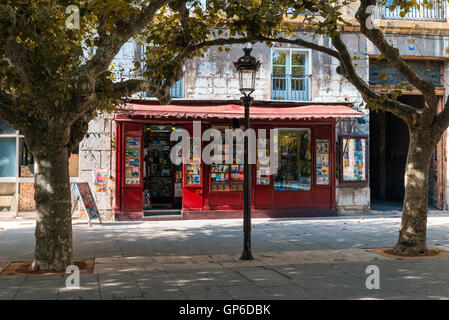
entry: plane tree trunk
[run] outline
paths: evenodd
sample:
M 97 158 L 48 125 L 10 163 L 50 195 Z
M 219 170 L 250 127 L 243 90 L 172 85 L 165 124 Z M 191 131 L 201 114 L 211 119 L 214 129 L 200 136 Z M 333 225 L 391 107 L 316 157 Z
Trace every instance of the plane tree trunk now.
M 66 147 L 57 143 L 55 137 L 55 143 L 39 151 L 34 153 L 35 163 L 35 183 L 34 181 L 36 208 L 37 214 L 35 236 L 35 250 L 34 259 L 32 267 L 35 270 L 64 270 L 68 265 L 72 264 L 72 235 L 71 212 L 71 200 L 68 161 L 69 152 Z
M 35 167 L 34 180 L 36 211 L 35 245 L 34 258 L 31 268 L 35 270 L 65 270 L 67 266 L 72 264 L 72 227 L 71 212 L 72 208 L 68 160 L 72 151 L 79 143 L 87 132 L 88 122 L 93 116 L 93 114 L 80 119 L 69 125 L 66 119 L 43 125 L 39 121 L 27 127 L 22 128 L 26 142 L 34 157 Z
M 419 128 L 414 128 L 410 131 L 410 141 L 409 145 L 405 171 L 405 196 L 404 196 L 402 217 L 398 240 L 394 248 L 394 253 L 399 254 L 404 254 L 415 255 L 427 253 L 426 235 L 427 227 L 429 170 L 432 154 L 436 144 L 437 139 L 433 136 L 431 127 L 422 126 Z

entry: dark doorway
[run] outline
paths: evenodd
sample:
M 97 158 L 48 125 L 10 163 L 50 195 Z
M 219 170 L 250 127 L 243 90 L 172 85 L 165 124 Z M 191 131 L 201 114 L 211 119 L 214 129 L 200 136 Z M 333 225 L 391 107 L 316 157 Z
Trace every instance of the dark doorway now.
M 182 201 L 182 196 L 179 192 L 181 184 L 182 172 L 182 166 L 173 164 L 170 159 L 170 154 L 171 148 L 174 143 L 170 140 L 170 136 L 175 127 L 171 125 L 144 125 L 144 196 L 143 210 L 145 216 L 158 215 L 171 215 L 180 213 Z
M 404 182 L 405 166 L 409 142 L 409 135 L 408 128 L 403 120 L 388 112 L 378 111 L 370 111 L 370 177 L 371 199 L 373 203 L 385 201 L 402 202 L 404 195 Z M 422 107 L 424 103 L 423 97 L 418 95 L 405 95 L 398 98 L 399 101 L 418 107 Z

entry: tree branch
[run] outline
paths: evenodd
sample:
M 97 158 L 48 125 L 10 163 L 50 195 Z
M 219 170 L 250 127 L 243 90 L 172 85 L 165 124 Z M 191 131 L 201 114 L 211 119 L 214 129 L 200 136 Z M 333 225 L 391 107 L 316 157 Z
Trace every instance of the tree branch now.
M 395 100 L 386 97 L 381 104 L 381 96 L 369 87 L 363 79 L 358 76 L 351 61 L 351 57 L 346 46 L 339 35 L 337 35 L 332 38 L 332 43 L 339 53 L 340 57 L 340 60 L 343 70 L 339 70 L 342 75 L 351 83 L 352 83 L 361 94 L 366 103 L 373 103 L 386 106 L 388 111 L 393 113 L 407 122 L 412 119 L 412 114 L 416 114 L 420 111 L 413 107 Z
M 97 49 L 95 54 L 86 64 L 83 68 L 83 71 L 95 78 L 99 75 L 107 70 L 111 62 L 125 43 L 134 35 L 141 31 L 146 25 L 152 21 L 156 12 L 163 6 L 170 2 L 170 0 L 152 0 L 141 12 L 132 22 L 124 23 L 117 23 L 117 31 L 113 32 L 105 39 L 101 43 Z
M 27 50 L 24 46 L 17 42 L 17 34 L 14 32 L 7 38 L 4 44 L 4 51 L 7 56 L 13 64 L 13 66 L 17 73 L 20 82 L 25 90 L 26 93 L 36 101 L 40 101 L 41 104 L 46 104 L 46 100 L 44 102 L 42 96 L 35 91 L 33 82 L 33 78 L 35 71 L 28 69 L 32 66 L 35 67 L 35 64 L 32 63 L 27 55 Z
M 114 92 L 125 98 L 129 97 L 136 93 L 141 92 L 146 92 L 155 97 L 159 100 L 161 104 L 166 104 L 170 103 L 171 99 L 170 94 L 170 89 L 174 82 L 172 83 L 165 82 L 161 85 L 154 83 L 149 80 L 132 79 L 125 81 L 114 83 Z
M 422 92 L 425 98 L 427 107 L 436 113 L 437 109 L 438 99 L 435 92 L 435 86 L 432 81 L 422 80 L 409 65 L 401 57 L 399 50 L 388 43 L 381 31 L 375 28 L 369 28 L 365 25 L 369 18 L 369 14 L 367 8 L 370 6 L 376 5 L 376 0 L 361 0 L 361 3 L 357 12 L 356 17 L 360 24 L 361 31 L 370 41 L 374 43 L 379 50 L 385 57 L 388 61 L 393 66 L 414 86 Z
M 449 124 L 449 98 L 447 98 L 446 102 L 443 109 L 440 113 L 435 116 L 435 121 L 434 128 L 440 133 L 439 135 L 443 134 L 444 131 L 448 128 Z
M 2 90 L 0 90 L 0 118 L 8 121 L 12 123 L 19 124 L 23 122 L 27 119 L 27 114 L 19 110 L 15 107 L 16 103 L 16 98 Z
M 71 124 L 70 129 L 70 134 L 69 141 L 67 147 L 69 153 L 68 157 L 72 153 L 82 140 L 88 131 L 88 125 L 91 120 L 95 118 L 96 113 L 94 108 L 89 111 L 82 114 L 82 116 L 77 119 Z

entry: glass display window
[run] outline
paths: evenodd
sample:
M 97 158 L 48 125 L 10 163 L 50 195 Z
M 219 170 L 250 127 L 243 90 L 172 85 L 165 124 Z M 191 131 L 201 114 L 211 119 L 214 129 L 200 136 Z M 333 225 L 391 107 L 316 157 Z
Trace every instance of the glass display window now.
M 194 138 L 191 138 L 191 146 L 190 163 L 185 165 L 185 182 L 184 182 L 186 186 L 201 187 L 202 185 L 202 176 L 201 157 L 195 157 L 195 155 L 201 155 L 201 141 L 199 138 L 194 144 Z
M 233 153 L 232 164 L 228 164 L 212 163 L 210 168 L 210 191 L 213 192 L 231 191 L 234 192 L 243 192 L 244 174 L 244 165 L 238 162 L 239 157 L 237 155 L 238 150 L 235 138 L 232 145 Z M 225 134 L 225 130 L 230 127 L 216 127 L 216 129 L 220 130 L 222 135 L 222 149 L 224 152 L 227 150 L 226 145 Z
M 22 177 L 33 177 L 34 173 L 34 158 L 26 144 L 24 138 L 20 138 L 19 143 L 19 158 L 20 156 L 19 163 L 19 176 Z
M 0 177 L 16 177 L 16 138 L 1 138 L 0 141 Z
M 368 173 L 368 163 L 367 156 L 368 144 L 366 136 L 360 137 L 348 137 L 342 136 L 340 139 L 340 182 L 357 182 L 366 183 L 368 179 L 367 177 Z
M 269 159 L 270 156 L 269 141 L 268 137 L 266 140 L 260 139 L 257 140 L 257 153 L 256 176 L 256 185 L 271 185 L 270 168 L 269 164 L 262 163 L 261 159 Z
M 12 213 L 25 210 L 35 210 L 34 199 L 34 159 L 29 149 L 26 144 L 24 137 L 21 131 L 17 130 L 6 121 L 0 119 L 0 216 L 5 212 Z M 72 177 L 78 177 L 78 157 L 73 157 L 73 153 L 69 163 L 70 181 L 73 182 Z
M 311 130 L 307 128 L 283 128 L 281 129 L 275 129 L 275 141 L 277 141 L 278 147 L 278 165 L 277 172 L 274 176 L 274 191 L 311 191 L 311 167 L 312 163 L 311 158 Z

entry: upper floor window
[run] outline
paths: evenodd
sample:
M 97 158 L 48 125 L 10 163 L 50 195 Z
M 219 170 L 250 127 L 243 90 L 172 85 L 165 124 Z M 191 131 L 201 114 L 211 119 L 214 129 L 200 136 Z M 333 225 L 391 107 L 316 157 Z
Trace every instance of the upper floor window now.
M 272 79 L 272 99 L 281 100 L 310 101 L 311 97 L 311 83 L 310 79 L 311 71 L 311 67 L 310 50 L 292 49 L 274 49 L 271 51 Z
M 175 83 L 172 87 L 170 91 L 170 94 L 172 98 L 184 98 L 184 78 L 182 78 L 182 79 Z M 142 96 L 145 97 L 152 97 L 149 93 L 145 92 L 143 92 Z
M 382 19 L 395 20 L 425 21 L 447 21 L 446 10 L 446 1 L 444 0 L 439 1 L 433 0 L 416 0 L 417 6 L 411 7 L 409 11 L 404 15 L 403 13 L 401 16 L 401 11 L 400 7 L 395 7 L 394 10 L 390 10 L 390 6 L 392 5 L 394 0 L 386 0 L 386 4 L 378 6 L 379 14 Z M 426 3 L 432 4 L 432 7 L 427 7 Z
M 401 73 L 384 59 L 380 61 L 374 58 L 369 60 L 369 85 L 398 85 L 407 86 L 411 85 Z M 444 70 L 444 61 L 432 60 L 408 60 L 407 62 L 420 78 L 424 80 L 432 81 L 436 87 L 440 88 L 443 87 L 443 77 L 442 70 Z
M 175 83 L 172 87 L 170 91 L 170 94 L 172 98 L 183 98 L 185 97 L 184 90 L 184 76 L 183 78 Z M 139 57 L 142 58 L 147 48 L 146 44 L 142 45 L 140 45 L 140 48 Z M 142 92 L 142 97 L 146 97 L 148 98 L 153 97 L 152 95 L 146 92 Z M 145 63 L 141 63 L 141 69 L 143 72 L 146 68 Z M 156 83 L 161 84 L 163 83 L 160 81 L 155 81 Z

